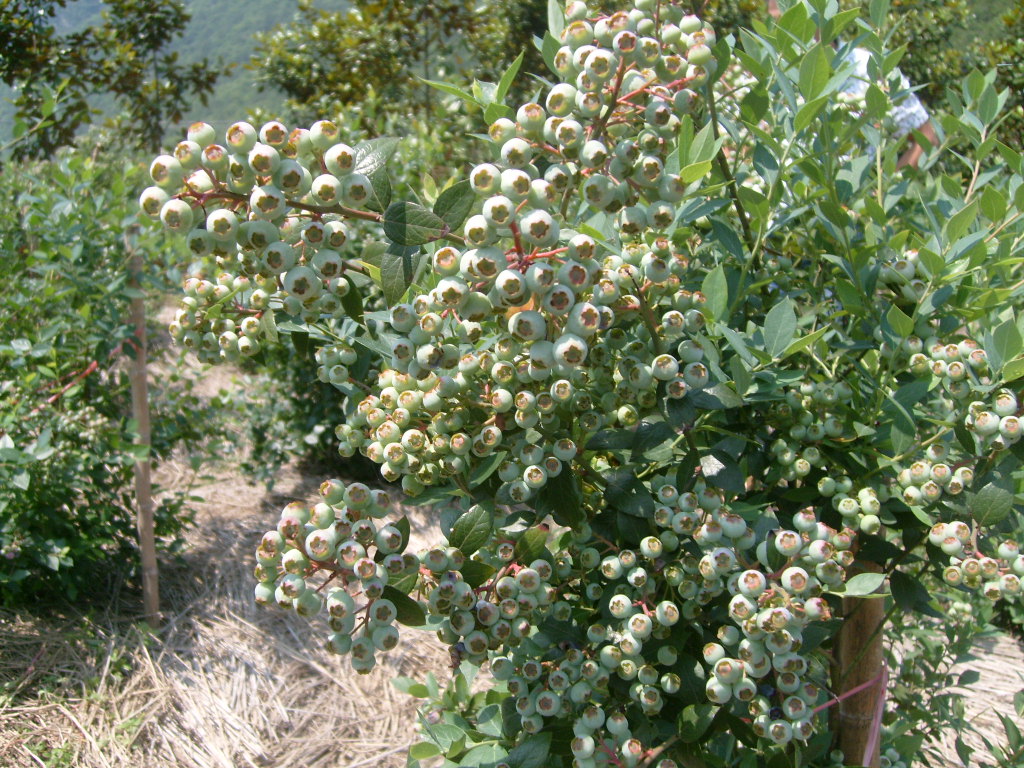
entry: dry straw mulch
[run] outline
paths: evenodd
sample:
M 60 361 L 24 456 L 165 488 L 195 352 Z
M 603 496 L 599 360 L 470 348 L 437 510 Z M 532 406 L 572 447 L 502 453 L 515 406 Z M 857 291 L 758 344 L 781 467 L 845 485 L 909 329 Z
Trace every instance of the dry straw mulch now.
M 321 649 L 325 628 L 275 610 L 261 610 L 252 603 L 252 551 L 262 532 L 274 524 L 278 507 L 293 496 L 263 496 L 261 490 L 230 480 L 206 491 L 207 498 L 184 561 L 163 568 L 161 586 L 166 622 L 157 637 L 146 637 L 132 617 L 139 610 L 130 595 L 101 616 L 34 616 L 0 613 L 0 681 L 9 693 L 0 706 L 0 766 L 65 766 L 155 768 L 222 768 L 299 765 L 309 768 L 388 768 L 405 764 L 404 751 L 414 739 L 415 701 L 395 690 L 390 681 L 397 675 L 421 676 L 430 670 L 446 675 L 445 658 L 430 633 L 407 629 L 405 643 L 368 676 L 354 674 L 347 663 Z M 312 484 L 297 480 L 297 496 L 307 495 Z

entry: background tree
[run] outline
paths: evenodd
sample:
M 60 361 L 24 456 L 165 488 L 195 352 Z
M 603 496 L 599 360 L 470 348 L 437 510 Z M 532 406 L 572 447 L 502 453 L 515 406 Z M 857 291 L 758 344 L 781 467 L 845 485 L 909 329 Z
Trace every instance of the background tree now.
M 332 114 L 375 97 L 381 99 L 383 111 L 408 115 L 410 110 L 422 115 L 430 112 L 438 97 L 421 79 L 464 80 L 471 69 L 478 79 L 495 79 L 522 50 L 536 59 L 528 64 L 540 65 L 540 57 L 531 42 L 533 36 L 544 31 L 547 4 L 538 0 L 517 0 L 508 4 L 490 0 L 477 4 L 446 0 L 441 2 L 381 0 L 357 0 L 346 10 L 330 11 L 317 7 L 309 0 L 301 0 L 294 21 L 257 36 L 257 50 L 252 63 L 257 71 L 257 82 L 264 88 L 276 88 L 288 94 L 284 107 L 297 119 L 312 119 L 315 115 Z
M 191 16 L 179 0 L 111 0 L 101 22 L 72 33 L 58 34 L 54 23 L 57 12 L 66 6 L 66 0 L 13 0 L 0 10 L 0 80 L 17 92 L 13 100 L 18 120 L 38 122 L 50 90 L 62 85 L 62 98 L 51 120 L 13 150 L 18 155 L 44 156 L 67 144 L 92 120 L 97 99 L 112 98 L 119 112 L 118 123 L 120 138 L 130 145 L 150 149 L 158 146 L 167 123 L 180 120 L 184 109 L 196 101 L 204 104 L 220 72 L 207 60 L 183 66 L 169 46 L 184 33 Z

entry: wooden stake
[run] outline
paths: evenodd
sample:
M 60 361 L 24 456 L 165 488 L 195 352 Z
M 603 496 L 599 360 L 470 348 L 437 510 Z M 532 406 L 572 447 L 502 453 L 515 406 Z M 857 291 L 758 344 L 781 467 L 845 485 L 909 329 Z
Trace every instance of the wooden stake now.
M 144 614 L 146 622 L 155 630 L 160 625 L 158 570 L 155 545 L 155 530 L 151 480 L 151 461 L 147 458 L 135 460 L 135 484 L 137 507 L 137 525 L 141 557 Z M 138 437 L 136 445 L 149 449 L 151 444 L 151 434 L 148 398 L 146 318 L 141 285 L 143 263 L 141 255 L 132 252 L 130 266 L 130 287 L 139 293 L 131 300 L 131 316 L 135 331 L 135 356 L 131 368 L 131 388 L 133 416 L 137 425 Z
M 884 709 L 879 707 L 886 695 L 885 685 L 883 633 L 880 628 L 885 620 L 885 600 L 880 598 L 843 598 L 844 623 L 839 634 L 837 654 L 838 662 L 835 690 L 838 696 L 871 680 L 877 683 L 840 701 L 837 707 L 838 748 L 843 752 L 846 764 L 880 768 L 880 743 L 874 734 L 881 722 L 876 723 Z M 860 570 L 851 572 L 880 572 L 880 566 L 872 563 L 859 563 Z

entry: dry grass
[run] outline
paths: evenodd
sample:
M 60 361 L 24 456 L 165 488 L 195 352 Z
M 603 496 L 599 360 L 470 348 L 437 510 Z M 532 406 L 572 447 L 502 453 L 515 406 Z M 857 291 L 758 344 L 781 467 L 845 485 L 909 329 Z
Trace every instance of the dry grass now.
M 413 738 L 414 702 L 389 685 L 395 675 L 421 675 L 432 669 L 444 673 L 445 659 L 429 634 L 408 629 L 404 645 L 368 676 L 355 675 L 346 663 L 321 650 L 323 627 L 280 612 L 259 610 L 251 601 L 252 544 L 274 521 L 284 496 L 263 496 L 260 490 L 229 479 L 208 491 L 189 552 L 181 563 L 163 568 L 161 585 L 166 624 L 157 637 L 146 637 L 132 618 L 139 610 L 130 594 L 100 617 L 0 615 L 0 678 L 10 694 L 0 710 L 0 766 L 109 766 L 207 768 L 300 765 L 310 767 L 404 766 L 404 750 Z M 295 476 L 289 490 L 305 496 L 310 484 Z

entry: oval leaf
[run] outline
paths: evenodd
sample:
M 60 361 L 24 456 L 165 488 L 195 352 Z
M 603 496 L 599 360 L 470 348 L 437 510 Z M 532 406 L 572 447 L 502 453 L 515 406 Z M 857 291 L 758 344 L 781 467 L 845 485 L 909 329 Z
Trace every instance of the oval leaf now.
M 421 626 L 425 624 L 426 619 L 424 611 L 420 603 L 390 586 L 386 586 L 381 596 L 393 602 L 397 612 L 397 621 L 406 626 Z
M 861 573 L 851 578 L 846 584 L 846 588 L 843 594 L 850 597 L 864 597 L 873 594 L 885 581 L 886 575 L 883 573 Z
M 412 282 L 416 272 L 420 255 L 418 249 L 400 246 L 392 244 L 382 256 L 380 269 L 381 281 L 381 286 L 385 299 L 390 306 L 399 302 Z
M 384 232 L 393 243 L 405 246 L 418 246 L 444 237 L 451 231 L 450 227 L 436 214 L 420 205 L 409 202 L 395 202 L 387 208 L 382 221 Z
M 467 556 L 475 552 L 488 541 L 491 535 L 493 523 L 493 513 L 482 505 L 476 504 L 458 518 L 453 526 L 449 540 L 450 545 L 459 549 Z
M 381 137 L 358 143 L 354 148 L 355 152 L 354 172 L 363 174 L 369 177 L 386 165 L 397 149 L 400 139 L 393 137 Z
M 433 207 L 433 212 L 452 230 L 461 226 L 471 211 L 476 200 L 476 196 L 468 180 L 463 180 L 443 190 L 437 199 Z
M 765 350 L 773 358 L 778 358 L 785 352 L 793 339 L 796 330 L 797 320 L 793 302 L 787 298 L 774 306 L 767 314 L 763 331 Z
M 1013 495 L 1008 491 L 990 482 L 970 499 L 969 505 L 972 516 L 980 526 L 990 526 L 1003 520 L 1010 514 L 1013 503 Z

